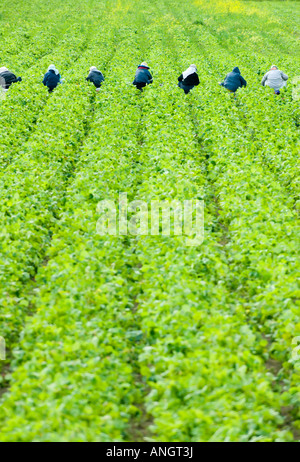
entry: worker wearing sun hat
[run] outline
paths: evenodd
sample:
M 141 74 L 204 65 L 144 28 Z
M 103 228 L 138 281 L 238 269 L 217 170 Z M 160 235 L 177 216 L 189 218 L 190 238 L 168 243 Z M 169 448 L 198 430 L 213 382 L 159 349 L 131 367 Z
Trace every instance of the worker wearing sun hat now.
M 59 72 L 53 63 L 48 68 L 43 80 L 43 84 L 48 87 L 49 93 L 51 93 L 57 86 L 61 81 L 61 77 Z
M 13 83 L 20 82 L 22 81 L 21 77 L 19 77 L 17 78 L 15 74 L 14 74 L 6 67 L 1 67 L 0 70 L 0 85 L 3 89 L 3 90 L 7 91 Z
M 277 66 L 273 64 L 269 71 L 265 74 L 261 82 L 263 86 L 268 86 L 273 89 L 275 94 L 279 95 L 282 88 L 286 86 L 288 78 L 286 74 L 279 70 Z
M 99 91 L 102 83 L 104 81 L 104 77 L 101 71 L 98 70 L 96 66 L 92 66 L 91 68 L 90 66 L 88 77 L 87 76 L 86 80 L 92 82 L 96 88 L 96 91 Z
M 133 86 L 134 84 L 138 90 L 143 91 L 143 88 L 147 85 L 152 83 L 153 79 L 151 74 L 149 70 L 150 69 L 147 63 L 146 62 L 142 62 L 138 67 L 137 72 L 136 70 L 135 78 L 133 82 Z
M 197 68 L 195 64 L 191 64 L 188 69 L 181 74 L 178 78 L 178 87 L 184 90 L 185 94 L 188 94 L 194 87 L 199 85 L 199 79 L 197 71 Z

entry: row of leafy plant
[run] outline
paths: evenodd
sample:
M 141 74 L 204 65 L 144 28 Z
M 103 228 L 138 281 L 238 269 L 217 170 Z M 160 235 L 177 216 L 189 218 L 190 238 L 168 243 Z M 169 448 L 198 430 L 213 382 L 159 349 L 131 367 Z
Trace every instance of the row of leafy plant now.
M 157 439 L 177 441 L 188 440 L 253 440 L 291 439 L 293 434 L 278 429 L 284 422 L 279 410 L 284 400 L 272 386 L 273 376 L 265 368 L 267 342 L 248 322 L 247 313 L 240 300 L 236 300 L 232 285 L 228 284 L 228 274 L 233 270 L 222 248 L 222 234 L 219 229 L 219 243 L 213 228 L 219 224 L 214 223 L 201 249 L 187 249 L 181 241 L 167 239 L 157 249 L 157 241 L 152 238 L 139 240 L 138 255 L 142 265 L 143 279 L 143 295 L 137 298 L 143 331 L 147 333 L 147 343 L 140 358 L 142 364 L 141 373 L 147 377 L 151 391 L 146 400 L 148 412 L 155 418 L 153 429 Z M 196 129 L 183 125 L 190 111 L 189 103 L 182 99 L 182 109 L 177 109 L 178 95 L 172 97 L 173 87 L 169 86 L 170 94 L 165 90 L 155 98 L 147 95 L 147 107 L 155 107 L 157 113 L 145 136 L 145 156 L 142 164 L 149 163 L 153 168 L 144 173 L 147 181 L 142 183 L 137 197 L 173 198 L 172 176 L 179 192 L 181 174 L 191 184 L 191 178 L 184 171 L 184 167 L 180 162 L 180 154 L 188 162 L 189 156 L 187 145 L 191 150 L 193 160 L 198 144 L 189 142 L 186 134 L 192 130 L 196 139 L 202 132 L 200 123 Z M 213 117 L 200 102 L 201 120 L 212 122 Z M 211 201 L 213 188 L 209 179 L 205 189 L 207 199 Z M 164 156 L 165 151 L 175 156 L 176 163 L 170 166 Z M 162 77 L 164 82 L 174 81 L 175 75 L 169 71 Z M 168 182 L 163 180 L 165 172 L 156 167 L 164 159 Z M 166 117 L 168 130 L 173 136 L 169 138 L 164 134 L 165 121 L 162 114 Z M 165 38 L 167 33 L 162 22 L 159 26 Z M 172 68 L 172 63 L 165 58 L 166 69 Z M 199 160 L 204 166 L 206 157 L 199 155 Z M 239 345 L 238 353 L 234 349 L 237 341 Z M 176 109 L 170 110 L 170 100 Z M 210 223 L 209 212 L 205 222 Z M 242 412 L 244 422 L 239 421 Z M 216 374 L 218 367 L 223 372 Z M 184 198 L 188 194 L 185 187 Z M 172 53 L 169 49 L 165 56 Z M 180 137 L 181 129 L 184 135 Z
M 111 27 L 109 31 L 95 36 L 93 30 L 97 27 L 102 27 L 109 22 L 110 15 L 112 15 L 112 4 L 101 12 L 92 15 L 87 15 L 86 21 L 90 23 L 89 27 L 78 24 L 78 17 L 73 18 L 66 31 L 59 35 L 63 22 L 58 22 L 58 28 L 55 46 L 51 49 L 48 36 L 47 43 L 47 52 L 42 53 L 31 66 L 20 65 L 20 72 L 23 79 L 22 83 L 11 87 L 5 98 L 1 103 L 0 147 L 1 169 L 5 168 L 10 161 L 16 162 L 22 152 L 22 146 L 32 134 L 36 127 L 38 120 L 48 116 L 43 112 L 49 99 L 47 90 L 42 84 L 43 75 L 51 63 L 55 63 L 67 84 L 71 82 L 81 86 L 95 57 L 98 53 L 97 45 L 101 51 L 105 40 L 106 56 L 113 52 L 114 46 L 110 45 L 112 50 L 107 46 L 114 43 L 118 34 L 115 28 Z M 84 61 L 82 67 L 75 65 L 88 46 L 90 50 L 90 62 Z M 27 49 L 28 57 L 32 54 Z M 32 37 L 33 43 L 35 43 L 35 37 Z M 20 54 L 17 58 L 21 61 Z
M 208 5 L 203 10 L 199 10 L 194 4 L 190 5 L 183 11 L 176 3 L 172 1 L 173 29 L 183 36 L 186 43 L 195 45 L 198 49 L 201 56 L 205 56 L 205 61 L 199 71 L 209 75 L 201 81 L 207 91 L 209 86 L 215 85 L 236 65 L 240 66 L 242 73 L 248 81 L 248 88 L 238 93 L 240 117 L 243 124 L 242 130 L 247 132 L 249 148 L 253 156 L 261 158 L 266 165 L 286 188 L 291 197 L 292 208 L 299 199 L 299 160 L 297 155 L 299 148 L 300 111 L 298 101 L 292 96 L 296 86 L 293 82 L 300 73 L 300 69 L 296 59 L 297 47 L 294 31 L 287 20 L 273 17 L 272 12 L 261 9 L 258 13 L 256 10 L 249 16 L 237 12 L 235 15 L 226 15 L 218 13 L 215 9 Z M 273 98 L 270 90 L 260 85 L 261 78 L 270 67 L 274 61 L 289 74 L 288 88 L 280 98 Z M 259 38 L 263 37 L 264 48 L 259 50 L 256 41 L 250 39 L 257 36 L 259 31 Z M 241 38 L 236 28 L 237 22 L 247 36 Z M 266 13 L 269 18 L 271 28 L 265 29 Z M 280 36 L 280 48 L 276 47 L 276 37 Z M 180 27 L 180 23 L 189 25 L 185 30 Z M 165 12 L 169 11 L 170 2 L 167 2 Z M 207 16 L 207 8 L 209 8 L 210 16 Z M 202 20 L 194 21 L 198 16 Z
M 123 37 L 110 64 L 109 69 L 119 66 L 123 70 L 118 77 L 105 83 L 101 91 L 101 96 L 93 101 L 94 120 L 90 127 L 90 131 L 83 144 L 73 181 L 69 183 L 64 195 L 64 207 L 60 212 L 46 257 L 47 264 L 38 269 L 32 301 L 36 315 L 27 321 L 20 346 L 15 351 L 14 370 L 10 393 L 6 395 L 1 408 L 2 426 L 0 436 L 1 440 L 36 441 L 118 441 L 127 439 L 131 420 L 139 411 L 135 404 L 138 400 L 139 390 L 135 386 L 135 343 L 138 335 L 134 316 L 135 294 L 135 257 L 126 239 L 97 235 L 97 203 L 103 199 L 118 200 L 120 190 L 129 191 L 138 177 L 133 171 L 138 149 L 140 113 L 139 100 L 125 79 L 131 79 L 131 69 L 125 67 L 129 63 L 134 66 L 139 57 L 134 45 L 137 39 L 133 26 L 128 27 L 124 19 L 127 4 L 118 7 L 118 12 L 122 19 L 122 25 L 115 19 Z M 99 58 L 105 54 L 104 46 L 98 50 Z M 85 58 L 93 56 L 94 51 L 89 49 Z
M 61 85 L 51 96 L 33 131 L 16 156 L 2 174 L 0 193 L 2 200 L 1 215 L 3 220 L 1 244 L 2 258 L 0 274 L 1 322 L 1 335 L 5 337 L 8 350 L 12 347 L 23 324 L 25 316 L 32 313 L 31 293 L 35 285 L 35 276 L 40 265 L 47 262 L 45 255 L 64 205 L 67 184 L 72 181 L 80 153 L 80 148 L 85 138 L 94 114 L 93 104 L 95 97 L 94 88 L 78 78 L 79 73 L 88 68 L 92 59 L 100 61 L 104 70 L 111 57 L 111 50 L 99 35 L 90 45 L 88 50 L 73 64 L 74 76 L 70 75 L 68 85 Z M 113 49 L 119 36 L 111 34 L 110 38 Z
M 299 239 L 297 215 L 289 210 L 294 198 L 288 197 L 284 189 L 265 168 L 261 160 L 253 155 L 253 151 L 239 113 L 239 106 L 226 98 L 221 101 L 213 100 L 211 94 L 209 98 L 214 107 L 210 108 L 208 98 L 204 105 L 205 117 L 197 118 L 199 131 L 207 134 L 202 143 L 202 148 L 210 157 L 208 163 L 209 179 L 219 200 L 220 206 L 219 214 L 227 232 L 229 243 L 225 246 L 231 268 L 229 280 L 231 289 L 237 291 L 237 301 L 244 305 L 247 312 L 251 313 L 249 321 L 264 335 L 269 336 L 269 352 L 272 357 L 283 363 L 277 379 L 283 379 L 282 404 L 287 404 L 291 414 L 289 418 L 298 429 L 299 390 L 297 384 L 299 380 L 298 362 L 292 360 L 293 338 L 300 334 L 297 314 L 299 309 L 297 278 L 299 271 L 298 255 Z M 194 104 L 200 104 L 197 97 Z M 214 109 L 220 106 L 220 112 Z M 277 153 L 275 144 L 273 153 Z M 182 36 L 180 40 L 182 47 Z
M 20 263 L 19 268 L 7 265 L 2 272 L 3 285 L 9 288 L 10 303 L 5 308 L 5 332 L 20 330 L 26 309 L 37 314 L 27 320 L 20 345 L 15 349 L 11 390 L 4 398 L 1 408 L 1 441 L 119 441 L 141 439 L 161 441 L 288 441 L 295 439 L 295 427 L 289 427 L 281 407 L 289 407 L 289 421 L 297 420 L 298 364 L 291 359 L 292 338 L 297 335 L 297 241 L 296 216 L 283 179 L 273 167 L 267 170 L 265 156 L 253 150 L 259 128 L 254 115 L 255 97 L 263 109 L 268 101 L 259 91 L 248 92 L 250 102 L 234 101 L 210 80 L 216 69 L 226 69 L 232 52 L 223 49 L 211 30 L 202 30 L 203 47 L 192 34 L 195 6 L 179 10 L 173 1 L 143 3 L 143 12 L 134 10 L 137 4 L 116 2 L 111 29 L 120 26 L 121 42 L 111 63 L 112 70 L 96 100 L 85 87 L 76 88 L 77 78 L 72 85 L 59 88 L 51 100 L 17 163 L 7 167 L 8 177 L 3 190 L 5 213 L 4 251 L 8 261 Z M 117 200 L 119 191 L 128 192 L 128 199 L 169 199 L 186 200 L 192 198 L 205 199 L 205 240 L 201 247 L 187 247 L 184 237 L 125 237 L 97 236 L 97 203 L 103 199 Z M 146 54 L 154 69 L 155 84 L 139 96 L 130 85 L 135 61 L 143 60 Z M 177 75 L 192 61 L 199 63 L 201 84 L 188 98 L 176 86 Z M 90 47 L 74 67 L 90 61 L 98 48 Z M 99 40 L 98 56 L 110 56 L 104 40 Z M 59 137 L 51 109 L 61 110 Z M 25 237 L 21 248 L 31 253 L 23 258 L 17 236 L 19 229 Z M 269 370 L 270 358 L 281 366 L 278 374 Z M 31 277 L 33 292 L 19 298 Z M 280 114 L 281 102 L 271 103 L 276 116 Z M 16 175 L 15 193 L 11 198 L 13 170 Z M 276 153 L 277 143 L 265 137 Z M 85 120 L 88 109 L 94 109 L 92 116 Z M 180 10 L 180 22 L 174 18 Z M 289 140 L 294 140 L 294 126 Z M 289 166 L 295 165 L 291 155 Z

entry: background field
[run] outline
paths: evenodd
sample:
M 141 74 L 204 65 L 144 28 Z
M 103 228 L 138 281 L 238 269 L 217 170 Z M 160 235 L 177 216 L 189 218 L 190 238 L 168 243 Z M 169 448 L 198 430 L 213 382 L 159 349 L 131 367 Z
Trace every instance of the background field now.
M 6 339 L 7 361 L 0 361 L 0 441 L 296 441 L 300 440 L 299 395 L 300 360 L 295 350 L 300 333 L 299 312 L 299 188 L 300 114 L 299 101 L 292 97 L 294 76 L 300 76 L 300 2 L 286 2 L 134 0 L 29 1 L 2 2 L 0 18 L 1 63 L 23 77 L 23 83 L 12 86 L 5 100 L 0 101 L 0 186 L 1 214 L 0 245 L 0 335 Z M 205 242 L 199 247 L 186 247 L 181 237 L 102 237 L 96 234 L 97 204 L 101 199 L 117 200 L 119 191 L 128 192 L 129 199 L 190 199 L 195 197 L 205 200 Z M 278 98 L 260 85 L 261 77 L 275 63 L 290 76 L 288 89 Z M 217 83 L 237 64 L 249 85 L 233 100 Z M 187 98 L 176 86 L 177 77 L 192 62 L 198 65 L 200 84 Z M 151 68 L 155 82 L 140 95 L 131 84 L 137 64 L 146 59 Z M 41 83 L 44 72 L 53 61 L 66 80 L 50 97 Z M 98 95 L 84 80 L 92 64 L 102 70 L 107 80 Z

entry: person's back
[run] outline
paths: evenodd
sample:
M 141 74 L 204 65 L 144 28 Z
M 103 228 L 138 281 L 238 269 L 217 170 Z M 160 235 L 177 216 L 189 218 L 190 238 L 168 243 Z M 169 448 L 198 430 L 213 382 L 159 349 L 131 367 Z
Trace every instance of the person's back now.
M 147 85 L 152 83 L 153 79 L 148 66 L 146 62 L 144 62 L 140 65 L 139 65 L 135 75 L 135 78 L 133 84 L 134 85 L 140 90 L 146 86 Z
M 238 88 L 244 87 L 248 86 L 246 81 L 241 75 L 241 73 L 238 67 L 235 67 L 232 72 L 231 72 L 226 76 L 224 80 L 220 85 L 224 86 L 225 88 L 231 92 L 235 93 L 236 92 Z
M 8 90 L 13 83 L 20 82 L 22 81 L 21 77 L 19 77 L 17 78 L 15 74 L 14 74 L 5 67 L 1 67 L 3 68 L 0 68 L 0 84 L 4 90 Z
M 100 71 L 94 66 L 92 66 L 89 71 L 89 74 L 86 80 L 92 82 L 96 88 L 97 89 L 99 89 L 100 88 L 103 81 L 104 81 L 104 77 L 101 71 Z
M 55 67 L 54 65 L 50 65 L 45 75 L 43 80 L 43 84 L 48 87 L 49 91 L 50 92 L 54 90 L 57 86 L 60 81 L 60 75 L 58 71 Z
M 265 74 L 261 82 L 263 86 L 268 86 L 273 89 L 274 89 L 275 93 L 279 94 L 280 93 L 280 89 L 286 86 L 287 80 L 288 80 L 288 76 L 280 70 L 279 71 L 278 67 L 273 65 L 269 71 Z
M 200 81 L 198 76 L 197 69 L 196 65 L 192 64 L 191 64 L 188 69 L 181 74 L 178 78 L 178 86 L 182 89 L 184 90 L 185 94 L 188 94 L 194 87 L 199 85 Z

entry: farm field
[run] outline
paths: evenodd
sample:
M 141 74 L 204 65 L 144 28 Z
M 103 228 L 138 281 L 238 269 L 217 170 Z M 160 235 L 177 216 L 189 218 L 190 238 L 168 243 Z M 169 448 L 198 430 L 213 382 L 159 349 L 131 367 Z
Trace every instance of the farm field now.
M 0 15 L 1 63 L 23 78 L 0 101 L 0 195 L 1 199 L 0 262 L 0 335 L 6 342 L 6 359 L 0 362 L 0 441 L 205 442 L 291 442 L 300 440 L 300 353 L 299 223 L 300 201 L 299 157 L 300 147 L 300 102 L 296 79 L 300 74 L 300 2 L 194 0 L 183 3 L 173 0 L 53 0 L 50 6 L 41 0 L 3 2 Z M 204 241 L 200 246 L 187 246 L 182 236 L 102 236 L 97 233 L 98 205 L 101 200 L 118 201 L 119 192 L 126 192 L 129 200 L 203 200 L 205 204 Z M 289 75 L 287 88 L 278 97 L 259 83 L 273 62 Z M 234 98 L 217 84 L 237 65 L 249 84 Z M 198 66 L 200 84 L 187 96 L 177 86 L 177 78 L 192 62 Z M 140 94 L 132 84 L 137 65 L 146 60 L 155 81 Z M 49 95 L 41 81 L 50 63 L 56 64 L 66 82 Z M 102 71 L 106 80 L 99 93 L 85 79 L 92 64 Z

